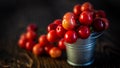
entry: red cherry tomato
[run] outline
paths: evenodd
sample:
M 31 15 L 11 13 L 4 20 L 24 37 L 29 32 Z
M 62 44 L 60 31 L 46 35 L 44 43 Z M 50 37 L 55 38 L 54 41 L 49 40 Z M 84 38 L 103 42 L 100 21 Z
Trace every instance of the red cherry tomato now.
M 27 27 L 27 31 L 36 31 L 37 29 L 37 25 L 33 23 L 29 24 Z
M 48 25 L 47 30 L 48 32 L 52 30 L 55 30 L 57 26 L 57 24 L 52 23 Z
M 59 40 L 59 36 L 57 34 L 55 30 L 50 30 L 52 31 L 49 31 L 47 35 L 47 39 L 48 41 L 54 43 L 52 42 L 57 42 Z
M 92 11 L 93 9 L 93 7 L 91 3 L 90 2 L 86 2 L 82 4 L 81 7 L 81 11 Z
M 24 48 L 25 48 L 26 40 L 24 39 L 19 39 L 18 43 L 19 47 Z
M 60 19 L 56 19 L 56 21 L 55 19 L 53 23 L 58 25 L 61 24 L 62 24 L 62 20 Z
M 64 39 L 63 37 L 60 41 L 59 39 L 58 46 L 61 50 L 66 50 L 66 47 L 64 43 Z
M 64 38 L 64 34 L 66 33 L 66 31 L 63 27 L 62 24 L 59 24 L 56 29 L 56 32 L 58 36 L 62 38 L 63 36 Z
M 106 18 L 106 14 L 103 10 L 99 10 L 95 12 L 95 16 L 97 17 Z
M 52 59 L 53 58 L 57 58 L 61 56 L 62 52 L 58 47 L 54 47 L 52 48 L 51 48 L 49 53 Z
M 26 45 L 26 50 L 31 51 L 32 51 L 33 47 L 35 44 L 35 42 L 33 41 L 27 41 L 25 47 Z
M 101 18 L 95 18 L 94 22 L 93 23 L 93 27 L 95 31 L 100 32 L 104 30 L 105 30 L 105 24 Z
M 73 11 L 75 15 L 79 15 L 81 12 L 81 5 L 80 4 L 76 4 L 73 9 Z
M 36 43 L 33 47 L 33 51 L 32 49 L 33 53 L 34 54 L 38 56 L 43 54 L 44 52 L 44 48 L 39 45 L 39 42 L 37 45 Z
M 38 40 L 41 47 L 42 47 L 48 44 L 49 43 L 47 39 L 47 36 L 43 34 L 43 35 L 40 36 Z
M 90 35 L 90 28 L 87 26 L 80 26 L 78 29 L 78 34 L 81 39 L 85 39 L 89 37 Z
M 24 32 L 23 35 L 22 33 L 18 42 L 19 47 L 24 48 L 25 48 L 26 43 L 27 41 L 26 34 Z
M 74 30 L 70 30 L 66 32 L 64 38 L 65 42 L 69 43 L 73 43 L 76 42 L 76 41 L 78 37 L 77 38 L 77 34 Z
M 88 11 L 83 11 L 80 15 L 79 20 L 81 24 L 86 25 L 88 26 L 92 24 L 93 20 L 93 13 Z
M 32 31 L 27 31 L 26 36 L 27 39 L 30 40 L 34 40 L 37 36 L 36 32 Z

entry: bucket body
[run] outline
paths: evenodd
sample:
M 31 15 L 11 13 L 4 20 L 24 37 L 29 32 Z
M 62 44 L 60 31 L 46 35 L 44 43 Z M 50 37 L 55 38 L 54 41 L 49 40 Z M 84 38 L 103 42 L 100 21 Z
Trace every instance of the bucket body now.
M 65 42 L 67 55 L 67 61 L 70 65 L 75 66 L 86 66 L 92 64 L 94 60 L 94 54 L 96 42 L 96 39 L 102 34 L 100 33 L 93 33 L 86 39 L 81 39 L 79 38 L 75 43 L 71 44 Z

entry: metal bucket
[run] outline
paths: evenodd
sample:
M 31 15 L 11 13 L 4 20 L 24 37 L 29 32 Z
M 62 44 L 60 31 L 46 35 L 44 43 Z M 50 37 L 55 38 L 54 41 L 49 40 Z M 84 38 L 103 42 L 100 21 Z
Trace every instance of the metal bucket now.
M 77 66 L 86 66 L 92 64 L 94 60 L 94 52 L 96 43 L 96 39 L 103 33 L 93 33 L 88 37 L 90 38 L 84 39 L 78 39 L 75 43 L 71 44 L 65 42 L 67 55 L 67 61 L 70 65 Z

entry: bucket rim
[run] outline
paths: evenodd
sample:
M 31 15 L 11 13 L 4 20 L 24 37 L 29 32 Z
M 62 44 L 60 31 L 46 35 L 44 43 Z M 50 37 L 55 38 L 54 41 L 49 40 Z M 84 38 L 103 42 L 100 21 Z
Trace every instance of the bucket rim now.
M 94 38 L 92 39 L 100 37 L 104 32 L 94 32 L 90 34 L 90 37 Z

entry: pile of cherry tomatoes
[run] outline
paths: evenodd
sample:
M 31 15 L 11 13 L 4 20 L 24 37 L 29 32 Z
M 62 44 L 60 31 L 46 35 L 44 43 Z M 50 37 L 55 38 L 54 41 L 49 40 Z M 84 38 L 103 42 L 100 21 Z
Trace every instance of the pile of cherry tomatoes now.
M 38 28 L 36 24 L 29 24 L 26 29 L 26 32 L 22 33 L 20 37 L 18 43 L 20 47 L 29 51 L 34 52 L 32 53 L 39 56 L 42 55 L 44 53 L 50 55 L 50 57 L 55 58 L 57 58 L 61 56 L 62 55 L 62 51 L 66 50 L 66 46 L 65 46 L 64 42 L 70 43 L 71 44 L 76 42 L 79 38 L 83 39 L 87 39 L 90 35 L 91 33 L 96 32 L 102 32 L 107 29 L 108 29 L 109 25 L 109 22 L 104 11 L 102 10 L 95 10 L 92 4 L 88 2 L 86 2 L 82 4 L 76 4 L 73 8 L 73 12 L 69 12 L 65 13 L 62 19 L 57 19 L 55 20 L 47 26 L 47 34 L 43 34 L 41 35 L 37 38 L 37 36 L 37 32 L 36 32 Z M 37 39 L 37 43 L 35 39 L 38 38 Z

